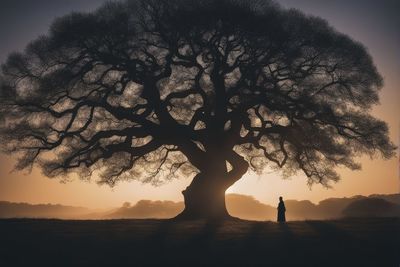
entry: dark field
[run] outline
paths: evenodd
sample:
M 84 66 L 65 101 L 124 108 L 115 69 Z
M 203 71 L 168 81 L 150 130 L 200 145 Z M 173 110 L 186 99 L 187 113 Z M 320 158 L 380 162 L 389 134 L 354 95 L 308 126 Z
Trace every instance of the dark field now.
M 123 265 L 136 266 L 150 265 L 173 266 L 230 266 L 234 265 L 247 266 L 257 265 L 264 266 L 287 265 L 316 266 L 400 266 L 400 218 L 377 219 L 352 219 L 329 221 L 305 221 L 291 222 L 281 225 L 273 222 L 229 221 L 221 223 L 208 223 L 203 221 L 181 222 L 166 220 L 114 220 L 92 221 L 17 219 L 0 220 L 0 266 L 26 265 L 31 266 Z

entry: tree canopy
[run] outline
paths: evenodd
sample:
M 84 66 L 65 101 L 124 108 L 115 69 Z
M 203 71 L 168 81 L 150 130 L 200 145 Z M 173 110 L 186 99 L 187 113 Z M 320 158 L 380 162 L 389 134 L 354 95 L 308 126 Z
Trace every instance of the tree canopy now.
M 173 177 L 200 172 L 214 159 L 221 158 L 229 180 L 237 181 L 250 168 L 260 173 L 266 166 L 283 170 L 285 176 L 300 171 L 304 172 L 309 184 L 320 183 L 326 186 L 339 178 L 334 168 L 341 165 L 355 170 L 361 167 L 352 159 L 362 154 L 374 155 L 378 153 L 387 159 L 393 155 L 394 146 L 388 138 L 388 125 L 370 115 L 371 108 L 379 102 L 378 92 L 384 83 L 365 47 L 347 36 L 336 31 L 324 19 L 305 15 L 298 10 L 284 9 L 271 1 L 219 0 L 132 0 L 119 2 L 110 2 L 93 12 L 87 13 L 75 12 L 54 20 L 48 33 L 30 43 L 23 52 L 11 53 L 2 67 L 0 102 L 1 141 L 4 151 L 20 154 L 16 169 L 29 169 L 36 163 L 48 177 L 65 177 L 74 171 L 83 179 L 89 179 L 95 172 L 99 183 L 113 185 L 120 180 L 131 179 L 158 184 Z

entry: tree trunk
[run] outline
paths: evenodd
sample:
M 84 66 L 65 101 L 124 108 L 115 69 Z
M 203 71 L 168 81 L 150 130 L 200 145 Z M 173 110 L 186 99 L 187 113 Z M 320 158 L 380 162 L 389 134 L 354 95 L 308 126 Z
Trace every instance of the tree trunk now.
M 191 184 L 183 191 L 185 208 L 183 212 L 176 217 L 178 219 L 207 219 L 218 220 L 232 218 L 227 211 L 225 203 L 225 191 L 235 182 L 240 179 L 247 170 L 248 166 L 247 162 L 243 161 L 238 166 L 234 166 L 230 172 L 227 172 L 226 167 L 226 161 L 214 158 L 208 159 L 209 164 L 207 170 L 204 170 L 195 176 Z
M 185 208 L 183 212 L 176 218 L 187 219 L 222 219 L 231 217 L 226 210 L 225 199 L 225 191 L 227 190 L 228 186 L 224 183 L 222 178 L 206 176 L 201 173 L 195 176 L 191 184 L 183 191 Z

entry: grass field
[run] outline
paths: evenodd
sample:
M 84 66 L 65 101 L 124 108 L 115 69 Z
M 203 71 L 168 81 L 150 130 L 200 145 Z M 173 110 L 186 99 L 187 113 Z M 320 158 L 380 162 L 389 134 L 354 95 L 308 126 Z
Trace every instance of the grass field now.
M 352 219 L 328 221 L 298 221 L 279 224 L 274 222 L 232 221 L 213 223 L 203 221 L 179 222 L 168 220 L 101 220 L 86 221 L 31 219 L 12 219 L 0 220 L 0 266 L 46 266 L 117 265 L 140 266 L 152 265 L 169 266 L 252 266 L 256 265 L 265 266 L 287 265 L 308 266 L 400 266 L 400 219 L 396 218 Z

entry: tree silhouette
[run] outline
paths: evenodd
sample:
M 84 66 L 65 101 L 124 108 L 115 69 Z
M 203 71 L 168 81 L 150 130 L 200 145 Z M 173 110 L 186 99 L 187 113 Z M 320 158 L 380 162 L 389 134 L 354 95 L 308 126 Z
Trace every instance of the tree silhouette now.
M 229 216 L 225 207 L 225 191 L 250 169 L 260 172 L 267 166 L 283 170 L 283 175 L 291 175 L 300 169 L 306 174 L 309 184 L 320 183 L 326 186 L 340 178 L 334 170 L 338 164 L 355 170 L 361 167 L 351 159 L 363 153 L 373 155 L 379 152 L 387 159 L 393 155 L 394 147 L 388 137 L 387 124 L 367 114 L 372 106 L 378 103 L 378 92 L 382 85 L 382 80 L 365 48 L 345 35 L 338 33 L 320 18 L 305 15 L 296 10 L 286 10 L 269 1 L 221 0 L 148 0 L 134 0 L 106 4 L 93 13 L 72 13 L 56 20 L 48 33 L 29 44 L 23 53 L 12 53 L 2 67 L 1 104 L 2 141 L 4 150 L 21 155 L 15 169 L 28 169 L 37 163 L 47 176 L 68 179 L 68 173 L 75 172 L 84 180 L 96 175 L 99 183 L 113 186 L 117 181 L 135 179 L 147 183 L 158 184 L 175 177 L 194 174 L 193 182 L 184 190 L 185 209 L 180 216 L 185 218 Z

